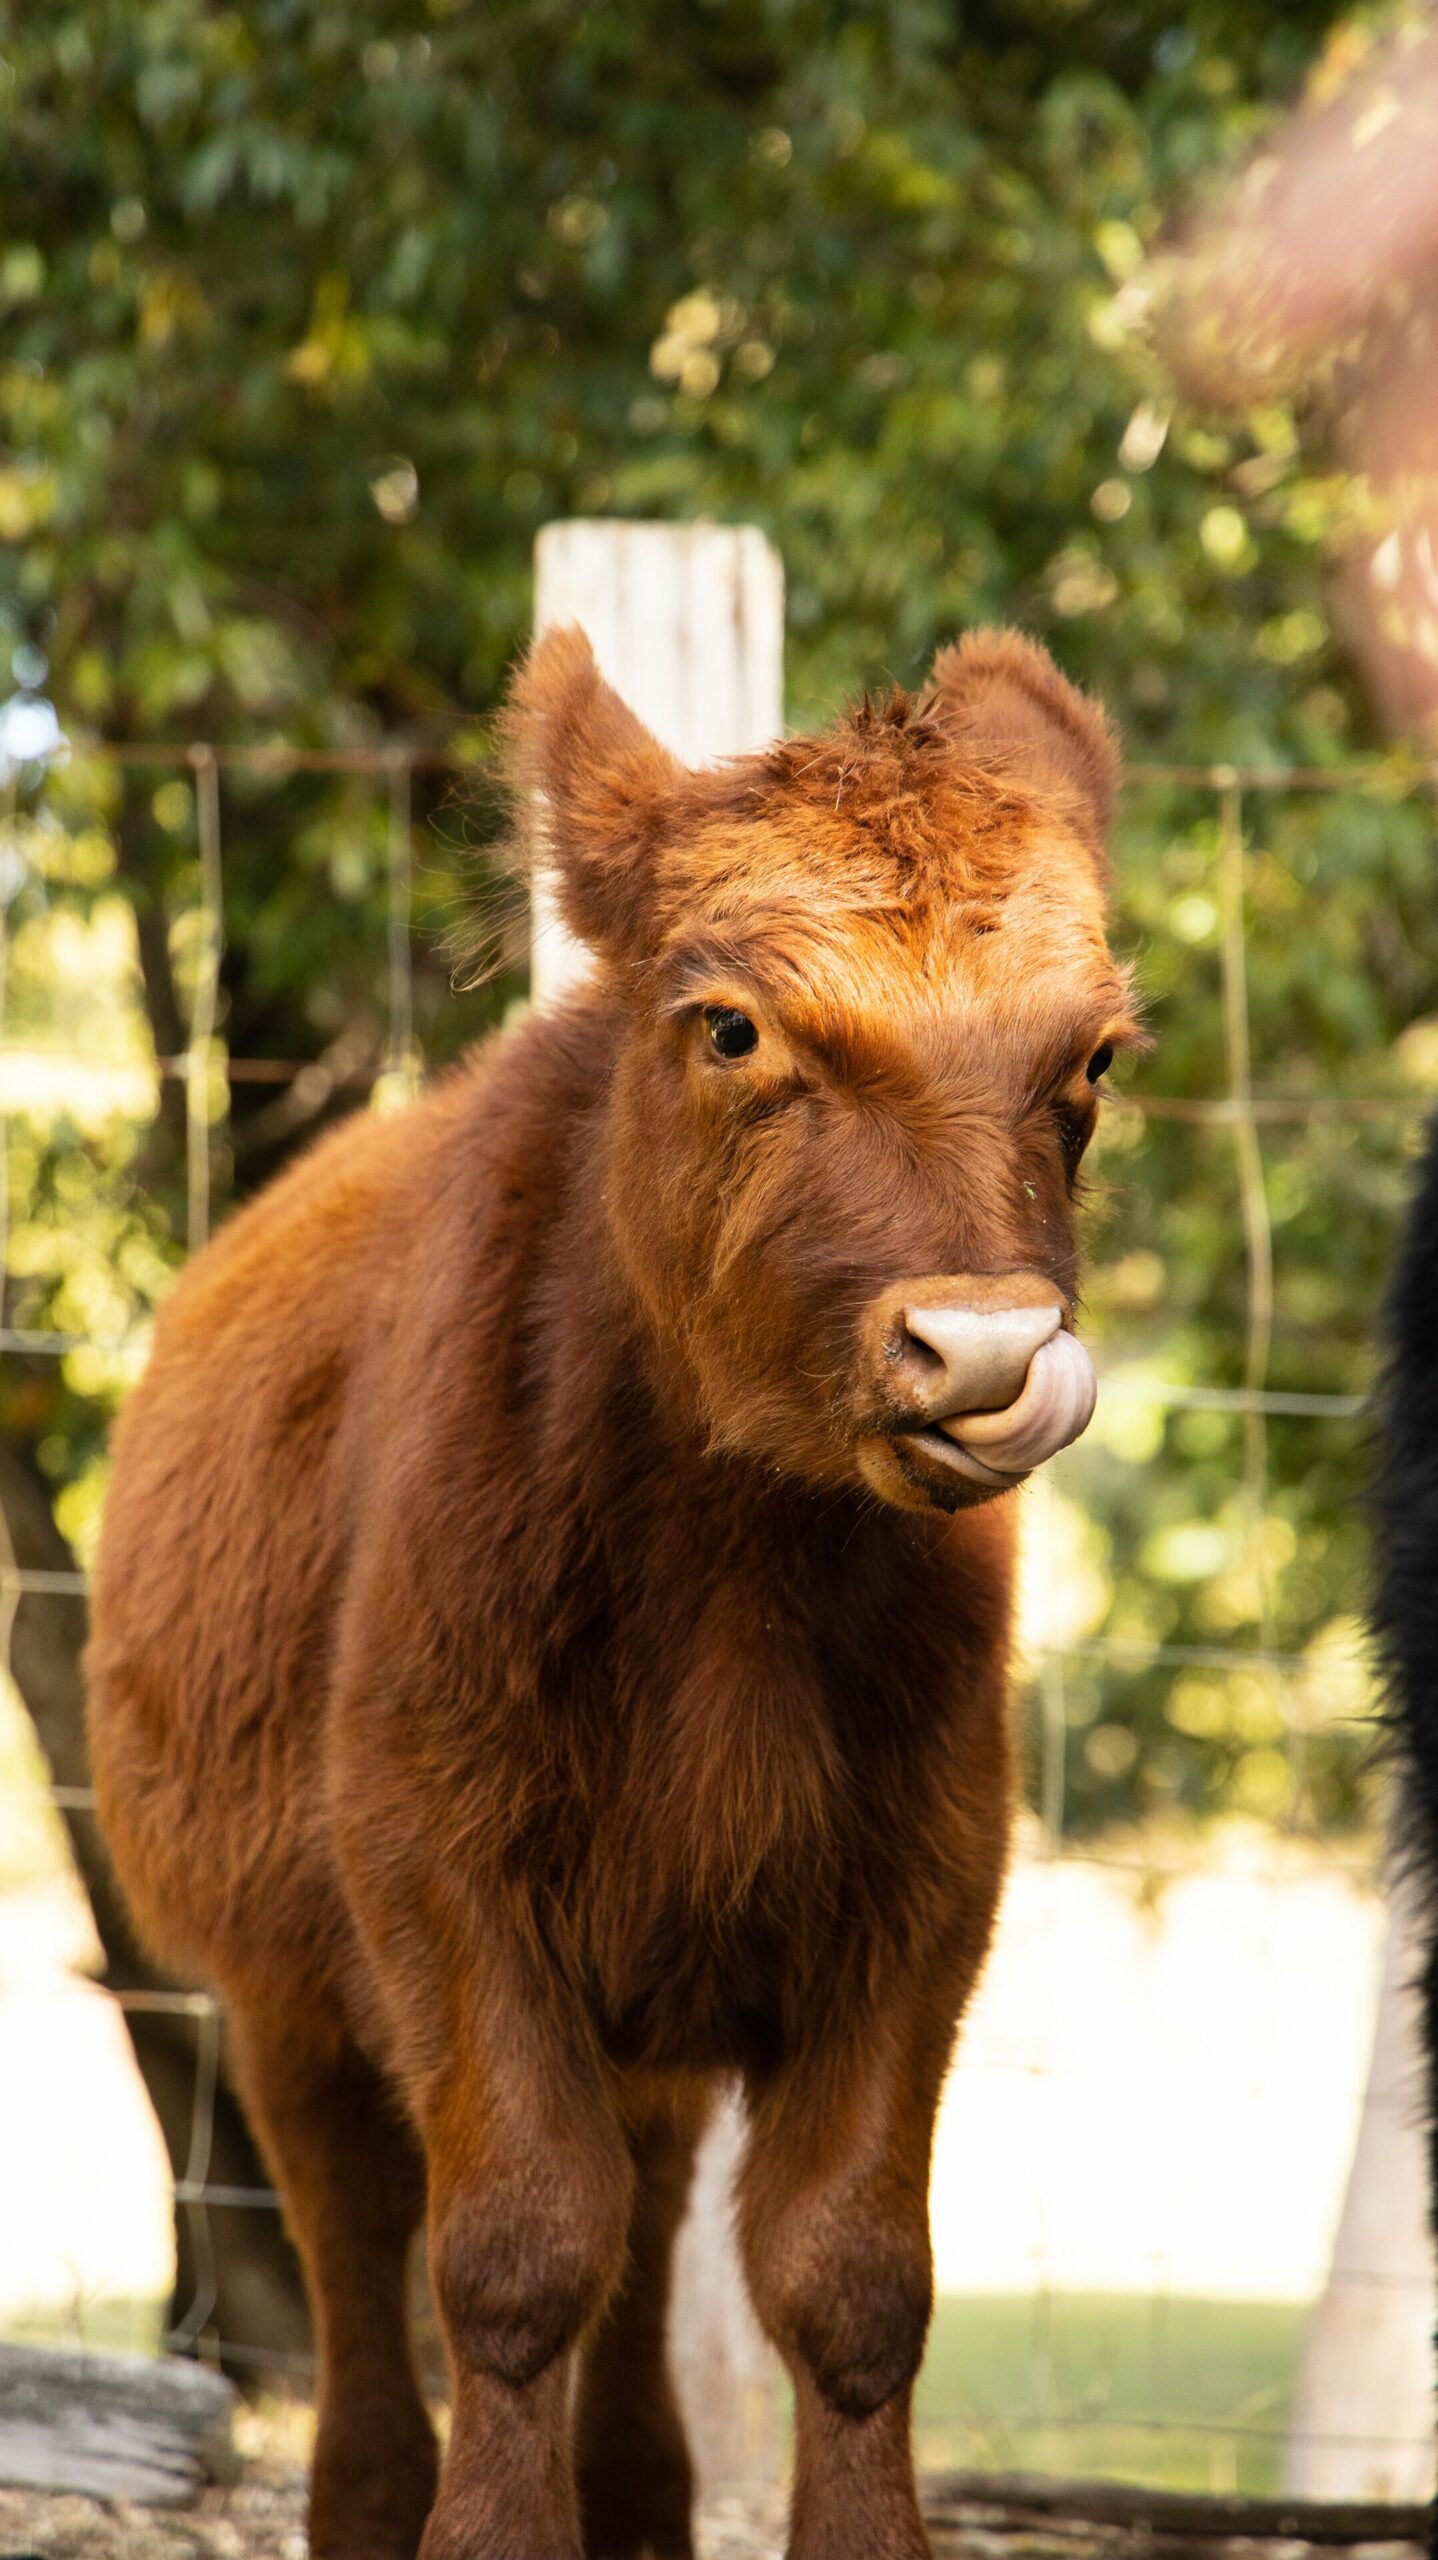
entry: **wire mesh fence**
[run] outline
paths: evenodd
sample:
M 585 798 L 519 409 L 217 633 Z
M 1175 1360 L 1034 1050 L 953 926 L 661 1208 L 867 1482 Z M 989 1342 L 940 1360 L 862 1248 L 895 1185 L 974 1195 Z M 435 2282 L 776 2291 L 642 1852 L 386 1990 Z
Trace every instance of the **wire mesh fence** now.
M 1222 1874 L 1211 1831 L 1178 1819 L 1195 1795 L 1183 1768 L 1223 1757 L 1249 1787 L 1245 1882 L 1260 1894 L 1248 1961 L 1261 1971 L 1264 1931 L 1317 1850 L 1361 1900 L 1376 1860 L 1357 1643 L 1330 1640 L 1362 1608 L 1349 1557 L 1303 1615 L 1283 1599 L 1273 1500 L 1314 1471 L 1304 1440 L 1322 1437 L 1322 1466 L 1350 1505 L 1360 1489 L 1372 1292 L 1427 1104 L 1384 1066 L 1372 1089 L 1271 1090 L 1258 1057 L 1265 1012 L 1252 987 L 1252 852 L 1268 809 L 1346 794 L 1375 812 L 1424 809 L 1436 777 L 1423 769 L 1356 763 L 1324 770 L 1147 765 L 1130 769 L 1129 798 L 1178 813 L 1164 822 L 1191 844 L 1209 911 L 1192 948 L 1214 1006 L 1216 1073 L 1205 1090 L 1129 1089 L 1109 1106 L 1095 1254 L 1133 1262 L 1124 1167 L 1154 1131 L 1169 1145 L 1208 1147 L 1206 1183 L 1233 1230 L 1233 1265 L 1220 1309 L 1195 1335 L 1217 1374 L 1182 1376 L 1125 1356 L 1122 1300 L 1096 1308 L 1107 1432 L 1056 1470 L 1070 1530 L 1103 1515 L 1105 1471 L 1124 1468 L 1132 1499 L 1104 1527 L 1113 1571 L 1086 1614 L 1040 1607 L 1024 1639 L 1032 1782 L 1020 1876 L 1034 1958 L 1029 1980 L 1063 1981 L 1055 1951 L 1076 1921 L 1050 1880 L 1082 1875 L 1143 1911 L 1145 1891 Z M 1242 2287 L 1231 2263 L 1202 2316 L 1192 2269 L 1175 2282 L 1173 2231 L 1186 2208 L 1173 2193 L 1138 2284 L 1132 2246 L 1112 2289 L 1068 2271 L 1035 2218 L 1022 2292 L 1000 2307 L 963 2274 L 962 2237 L 948 2262 L 959 2268 L 984 2374 L 941 2329 L 920 2396 L 920 2439 L 934 2457 L 1123 2470 L 1223 2487 L 1268 2485 L 1296 2434 L 1291 2385 L 1303 2304 L 1274 2305 L 1267 2346 L 1258 2304 L 1225 2330 L 1216 2304 Z M 377 1058 L 330 1079 L 358 1102 L 401 1103 L 423 1071 L 415 1004 L 415 776 L 449 764 L 396 743 L 330 752 L 200 745 L 85 749 L 120 773 L 178 771 L 193 788 L 194 852 L 184 1047 L 149 1064 L 152 1092 L 182 1088 L 185 1246 L 202 1246 L 219 1203 L 215 1154 L 232 1090 L 293 1087 L 316 1073 L 313 1060 L 230 1055 L 223 1044 L 222 954 L 232 787 L 338 774 L 374 794 L 383 840 L 383 1038 Z M 1284 1264 L 1274 1178 L 1316 1136 L 1384 1169 L 1383 1199 L 1368 1220 L 1344 1345 L 1307 1381 L 1301 1332 L 1275 1372 Z M 194 2021 L 189 2143 L 173 2193 L 189 2229 L 193 2297 L 177 2305 L 166 2343 L 242 2363 L 246 2351 L 216 2334 L 212 2216 L 274 2210 L 268 2186 L 236 2187 L 213 2174 L 222 2022 L 206 1995 L 137 1988 L 112 1994 L 122 2008 Z M 1005 2026 L 1003 1939 L 996 1977 L 955 2082 L 955 2110 L 984 2082 L 1049 2089 L 1048 2155 L 1029 2162 L 1038 2190 L 1063 2175 L 1063 2102 L 1075 2058 L 1032 2007 Z M 1160 1586 L 1143 1496 L 1144 1462 L 1180 1427 L 1213 1483 L 1225 1479 L 1225 1550 Z M 1114 2158 L 1159 2152 L 1196 2083 L 1165 2085 L 1135 2016 L 1105 2138 Z M 101 1364 L 143 1357 L 143 1325 L 125 1333 L 30 1321 L 14 1285 L 0 1305 L 0 1353 L 68 1364 L 84 1394 Z M 1367 2011 L 1355 1992 L 1343 2056 L 1318 2090 L 1338 2171 L 1364 2095 Z M 0 1659 L 8 1666 L 16 1611 L 27 1597 L 84 1599 L 85 1573 L 21 1565 L 0 1509 Z M 1294 2052 L 1275 2009 L 1271 2074 L 1249 2068 L 1250 2123 L 1283 2098 L 1285 2141 L 1294 2144 Z M 1425 2266 L 1347 2265 L 1347 2283 L 1428 2302 Z M 93 1810 L 87 1787 L 53 1779 L 49 1800 L 72 1823 Z M 1201 2079 L 1223 2086 L 1222 2018 L 1208 2017 Z M 0 1074 L 25 1045 L 7 1030 L 4 932 L 0 932 Z M 1413 2094 L 1401 2073 L 1367 2102 L 1406 2120 Z M 936 2183 L 972 2181 L 976 2163 L 942 2141 Z M 9 1183 L 0 1171 L 0 1273 L 11 1268 Z M 28 1107 L 10 1088 L 0 1091 L 7 1140 Z M 1224 1579 L 1242 1582 L 1241 1605 L 1203 1606 Z M 0 924 L 24 888 L 24 869 L 10 862 Z M 1169 1764 L 1180 1769 L 1140 1801 L 1135 1780 Z M 1369 1911 L 1359 1956 L 1370 1973 L 1377 1925 Z M 1215 1695 L 1229 1690 L 1245 1701 L 1234 1724 Z M 1272 1995 L 1281 2005 L 1293 1983 L 1291 1954 Z

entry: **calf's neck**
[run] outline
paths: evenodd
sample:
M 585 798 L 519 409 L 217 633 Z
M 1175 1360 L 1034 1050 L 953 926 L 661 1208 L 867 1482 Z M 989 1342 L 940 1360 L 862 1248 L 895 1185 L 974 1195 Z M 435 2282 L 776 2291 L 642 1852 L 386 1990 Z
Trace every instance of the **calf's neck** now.
M 543 640 L 517 679 L 508 725 L 515 791 L 595 975 L 556 1010 L 494 1040 L 400 1115 L 349 1121 L 229 1223 L 178 1283 L 116 1437 L 89 1652 L 93 1764 L 104 1826 L 140 1925 L 159 1954 L 223 1994 L 239 2080 L 307 2271 L 322 2369 L 310 2523 L 315 2560 L 688 2560 L 691 2474 L 662 2346 L 668 2261 L 696 2142 L 721 2083 L 738 2077 L 748 2126 L 735 2217 L 752 2302 L 794 2377 L 793 2560 L 915 2560 L 925 2549 L 909 2455 L 909 2401 L 932 2299 L 926 2194 L 934 2113 L 955 2030 L 989 1942 L 1011 1823 L 1005 1692 L 1017 1483 L 1088 1421 L 1093 1373 L 1075 1335 L 1074 1187 L 1113 1049 L 1135 1036 L 1125 980 L 1105 948 L 1103 850 L 1114 762 L 1101 714 L 1017 635 L 977 633 L 939 657 L 926 688 L 706 773 L 677 766 L 600 680 L 582 634 Z M 452 2432 L 441 2473 L 410 2359 L 405 2258 L 422 2217 L 452 2376 Z

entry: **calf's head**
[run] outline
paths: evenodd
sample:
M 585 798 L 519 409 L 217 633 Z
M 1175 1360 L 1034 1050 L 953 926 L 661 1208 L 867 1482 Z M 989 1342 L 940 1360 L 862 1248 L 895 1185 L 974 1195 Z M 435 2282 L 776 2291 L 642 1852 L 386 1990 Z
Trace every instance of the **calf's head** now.
M 1103 846 L 1116 762 L 1102 717 L 1036 645 L 1011 633 L 974 634 L 939 655 L 923 693 L 853 710 L 826 731 L 706 772 L 672 760 L 599 677 L 583 634 L 563 629 L 538 644 L 519 680 L 511 717 L 515 778 L 535 809 L 536 857 L 552 871 L 568 924 L 599 956 L 581 1036 L 604 1043 L 604 1209 L 628 1284 L 645 1311 L 665 1391 L 716 1447 L 817 1485 L 855 1485 L 909 1510 L 954 1510 L 1008 1488 L 1083 1429 L 1093 1409 L 1093 1371 L 1074 1331 L 1076 1179 L 1113 1051 L 1137 1037 L 1125 979 L 1105 947 Z

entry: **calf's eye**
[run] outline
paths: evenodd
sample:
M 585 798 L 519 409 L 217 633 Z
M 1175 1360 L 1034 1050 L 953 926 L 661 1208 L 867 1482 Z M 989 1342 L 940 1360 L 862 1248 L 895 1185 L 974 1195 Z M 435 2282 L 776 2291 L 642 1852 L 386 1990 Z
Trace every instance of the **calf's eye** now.
M 705 1010 L 704 1019 L 710 1046 L 716 1056 L 725 1063 L 734 1063 L 751 1054 L 758 1042 L 758 1031 L 752 1020 L 740 1010 L 730 1007 L 710 1007 Z
M 1087 1081 L 1092 1085 L 1096 1085 L 1106 1072 L 1112 1063 L 1114 1055 L 1113 1045 L 1107 1042 L 1100 1045 L 1089 1060 L 1086 1070 Z

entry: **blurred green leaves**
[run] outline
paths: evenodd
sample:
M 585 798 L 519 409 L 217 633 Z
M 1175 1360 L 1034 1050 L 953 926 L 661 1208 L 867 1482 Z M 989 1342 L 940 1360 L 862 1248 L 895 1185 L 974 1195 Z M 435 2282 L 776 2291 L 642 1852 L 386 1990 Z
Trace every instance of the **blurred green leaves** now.
M 1219 421 L 1179 409 L 1146 341 L 1146 257 L 1196 189 L 1247 152 L 1289 100 L 1334 21 L 1332 6 L 907 0 L 633 0 L 211 5 L 211 0 L 14 0 L 0 11 L 0 654 L 38 646 L 71 734 L 344 748 L 389 739 L 469 758 L 464 788 L 417 776 L 418 1022 L 430 1057 L 449 1055 L 516 995 L 518 979 L 456 999 L 443 948 L 498 824 L 482 726 L 528 627 L 534 531 L 568 512 L 724 517 L 763 525 L 787 563 L 791 716 L 810 721 L 858 685 L 917 679 L 938 642 L 987 617 L 1024 622 L 1112 706 L 1135 758 L 1333 765 L 1368 742 L 1329 619 L 1328 570 L 1360 500 L 1282 405 Z M 1126 1398 L 1064 1478 L 1089 1519 L 1081 1576 L 1125 1662 L 1087 1657 L 1067 1674 L 1067 1818 L 1081 1826 L 1166 1808 L 1361 1817 L 1359 1685 L 1332 1665 L 1361 1598 L 1358 1433 L 1338 1420 L 1273 1423 L 1255 1584 L 1242 1422 Z M 1256 1084 L 1277 1098 L 1412 1094 L 1408 1022 L 1438 1010 L 1431 808 L 1400 776 L 1391 791 L 1250 799 L 1246 925 Z M 374 1068 L 384 1041 L 384 786 L 349 774 L 225 780 L 225 1035 L 235 1054 Z M 1095 1166 L 1091 1316 L 1107 1359 L 1157 1381 L 1233 1386 L 1242 1377 L 1245 1273 L 1231 1130 L 1114 1108 Z M 40 1037 L 59 982 L 25 973 L 23 935 L 129 908 L 139 930 L 128 965 L 162 1055 L 184 1032 L 185 919 L 197 895 L 193 798 L 183 773 L 102 768 L 83 757 L 54 781 L 15 924 L 11 1037 Z M 1413 1126 L 1400 1119 L 1263 1126 L 1278 1275 L 1272 1382 L 1340 1394 L 1362 1386 Z M 1171 1101 L 1225 1092 L 1213 796 L 1156 785 L 1130 795 L 1117 848 L 1121 942 L 1134 951 L 1160 1046 L 1141 1083 Z M 174 1133 L 119 1117 L 12 1138 L 16 1235 L 70 1220 L 77 1270 L 15 1269 L 11 1319 L 89 1322 L 102 1261 L 141 1304 L 172 1245 L 179 1193 Z M 8 1393 L 58 1487 L 89 1479 L 100 1407 L 33 1364 Z M 276 1119 L 273 1093 L 237 1094 L 219 1174 L 244 1190 L 354 1088 L 340 1083 L 312 1119 Z M 1303 1659 L 1292 1674 L 1143 1663 L 1154 1646 L 1265 1648 Z

